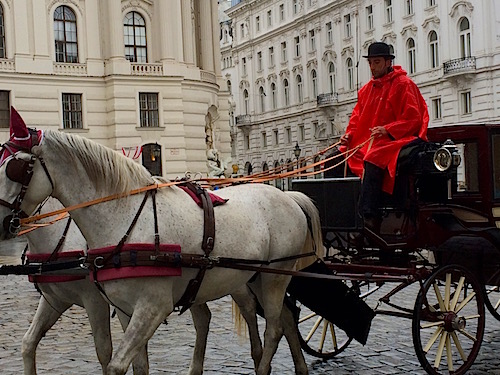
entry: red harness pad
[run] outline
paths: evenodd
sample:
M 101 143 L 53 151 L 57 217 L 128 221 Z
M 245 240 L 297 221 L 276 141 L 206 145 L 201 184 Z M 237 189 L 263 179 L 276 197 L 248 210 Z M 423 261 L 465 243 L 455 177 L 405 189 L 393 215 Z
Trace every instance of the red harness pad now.
M 29 281 L 35 283 L 52 283 L 67 282 L 72 281 L 81 280 L 85 279 L 86 275 L 28 275 Z M 58 253 L 54 255 L 52 260 L 59 260 L 63 259 L 68 260 L 77 260 L 85 256 L 84 250 L 72 250 L 74 251 L 69 251 Z M 26 255 L 27 257 L 28 263 L 40 263 L 47 262 L 52 255 L 52 253 L 34 254 L 28 252 Z
M 181 267 L 171 267 L 162 265 L 158 266 L 153 266 L 149 265 L 145 266 L 138 265 L 134 266 L 124 266 L 108 268 L 97 269 L 97 272 L 90 272 L 91 281 L 104 281 L 127 278 L 150 277 L 179 276 L 183 275 Z M 133 252 L 140 253 L 155 252 L 155 244 L 134 243 L 136 244 L 124 244 L 120 253 Z M 116 246 L 110 246 L 102 248 L 89 250 L 89 256 L 107 258 L 113 254 Z M 159 253 L 180 253 L 181 249 L 180 245 L 172 244 L 159 244 Z
M 208 196 L 209 195 L 211 200 L 214 207 L 220 205 L 227 203 L 227 199 L 222 198 L 218 196 L 211 192 L 208 192 Z M 202 207 L 202 203 L 200 198 L 192 191 L 186 187 L 184 186 L 178 186 L 183 190 L 196 202 L 199 207 Z

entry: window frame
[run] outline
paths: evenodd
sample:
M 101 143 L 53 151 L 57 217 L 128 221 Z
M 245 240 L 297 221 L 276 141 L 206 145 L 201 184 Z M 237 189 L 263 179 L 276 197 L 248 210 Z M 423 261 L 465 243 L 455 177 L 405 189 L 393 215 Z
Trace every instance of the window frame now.
M 79 63 L 78 33 L 77 13 L 68 5 L 60 5 L 54 10 L 53 17 L 54 45 L 55 61 L 59 63 Z M 57 18 L 59 11 L 61 14 L 62 18 Z M 70 19 L 65 18 L 70 15 L 74 18 Z M 59 34 L 62 34 L 63 38 L 59 40 Z M 68 40 L 68 36 L 73 36 L 72 40 Z M 70 49 L 73 53 L 69 54 L 68 50 Z M 62 30 L 57 29 L 62 25 Z
M 67 93 L 65 92 L 61 94 L 62 114 L 62 129 L 83 129 L 83 93 Z M 74 108 L 75 102 L 80 108 Z M 73 99 L 79 99 L 75 101 Z
M 148 63 L 148 50 L 147 33 L 146 20 L 144 16 L 140 13 L 136 11 L 129 11 L 124 17 L 123 22 L 124 52 L 125 58 L 132 63 Z M 133 37 L 133 44 L 127 44 L 127 35 Z M 131 14 L 132 25 L 126 23 L 127 17 Z M 144 44 L 137 44 L 137 37 L 144 39 Z M 127 48 L 132 48 L 133 51 L 133 55 L 127 54 Z M 126 33 L 128 27 L 133 31 L 132 36 Z M 143 24 L 136 24 L 136 15 L 138 20 L 142 20 Z M 139 58 L 139 51 L 143 52 Z M 139 30 L 143 32 L 143 36 L 139 31 Z
M 158 92 L 139 92 L 138 99 L 139 97 L 139 128 L 160 128 L 160 110 L 159 112 L 160 105 L 159 100 L 160 100 Z M 141 106 L 146 103 L 145 107 Z M 152 103 L 156 106 L 151 106 Z M 149 99 L 156 99 L 152 101 Z

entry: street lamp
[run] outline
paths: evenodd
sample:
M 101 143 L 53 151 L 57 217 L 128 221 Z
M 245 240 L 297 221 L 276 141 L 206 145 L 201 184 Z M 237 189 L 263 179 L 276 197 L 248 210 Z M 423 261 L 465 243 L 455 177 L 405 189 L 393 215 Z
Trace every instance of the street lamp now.
M 151 148 L 151 152 L 150 157 L 152 162 L 155 162 L 161 155 L 161 146 L 157 143 L 155 143 Z
M 297 141 L 293 151 L 296 158 L 298 161 L 298 157 L 299 158 L 301 153 L 301 149 L 298 144 L 298 143 Z

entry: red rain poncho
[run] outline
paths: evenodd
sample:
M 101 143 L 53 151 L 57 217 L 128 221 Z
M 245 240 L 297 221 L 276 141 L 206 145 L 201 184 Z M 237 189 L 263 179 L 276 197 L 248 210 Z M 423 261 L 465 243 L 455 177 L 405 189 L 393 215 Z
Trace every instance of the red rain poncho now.
M 376 126 L 383 126 L 390 135 L 375 138 L 372 143 L 368 142 L 347 161 L 352 172 L 361 177 L 363 173 L 363 162 L 367 161 L 385 170 L 383 185 L 383 190 L 391 195 L 393 190 L 398 156 L 401 148 L 417 138 L 427 141 L 427 129 L 429 118 L 426 104 L 416 84 L 408 77 L 406 72 L 399 66 L 394 66 L 392 72 L 378 79 L 372 79 L 359 90 L 358 101 L 352 113 L 346 132 L 349 136 L 349 149 L 353 149 L 371 137 L 370 129 Z M 345 151 L 346 147 L 342 146 L 340 151 Z

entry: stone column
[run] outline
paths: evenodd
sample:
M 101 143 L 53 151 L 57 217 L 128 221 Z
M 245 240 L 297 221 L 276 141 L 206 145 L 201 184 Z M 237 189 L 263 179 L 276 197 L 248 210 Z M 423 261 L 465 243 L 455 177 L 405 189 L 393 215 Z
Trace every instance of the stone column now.
M 171 0 L 167 1 L 159 1 L 159 15 L 158 19 L 160 32 L 161 60 L 172 60 L 181 61 L 183 54 L 182 25 L 182 16 L 180 0 Z
M 211 11 L 212 19 L 213 50 L 214 64 L 214 72 L 217 76 L 221 76 L 221 64 L 220 41 L 220 30 L 221 30 L 218 18 L 218 5 L 216 0 L 212 0 L 212 13 Z
M 212 32 L 213 34 L 211 11 L 212 13 L 211 1 L 206 0 L 200 2 L 200 13 L 198 21 L 200 24 L 201 56 L 201 67 L 202 69 L 210 72 L 214 72 L 213 38 L 212 36 Z
M 124 50 L 123 27 L 123 22 L 121 8 L 121 0 L 106 0 L 107 12 L 107 19 L 104 21 L 108 23 L 108 47 L 107 56 L 109 59 L 120 58 L 124 58 Z
M 194 34 L 192 16 L 191 0 L 181 0 L 182 29 L 183 49 L 183 61 L 188 64 L 195 64 L 194 51 L 195 45 L 194 38 Z
M 86 10 L 85 13 L 87 27 L 86 32 L 87 62 L 87 71 L 89 75 L 103 76 L 104 72 L 104 64 L 101 49 L 102 45 L 101 41 L 102 39 L 100 27 L 96 27 L 99 21 L 99 7 L 98 0 L 86 0 L 85 5 Z

